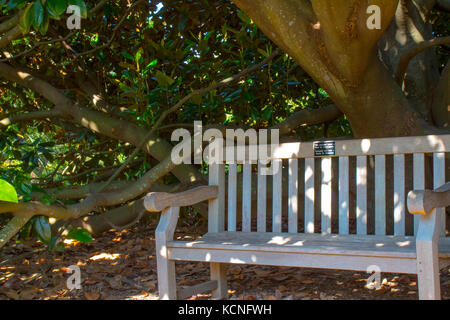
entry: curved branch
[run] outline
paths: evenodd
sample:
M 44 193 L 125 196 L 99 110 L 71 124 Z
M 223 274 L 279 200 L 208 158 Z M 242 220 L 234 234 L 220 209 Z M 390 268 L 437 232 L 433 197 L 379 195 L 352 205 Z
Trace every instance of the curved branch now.
M 22 33 L 19 27 L 17 25 L 5 33 L 3 37 L 0 38 L 0 49 L 7 46 L 10 42 L 16 39 L 20 36 L 22 35 Z
M 176 166 L 172 161 L 170 156 L 169 156 L 150 170 L 141 178 L 127 188 L 119 190 L 115 192 L 105 193 L 96 193 L 89 196 L 79 203 L 67 206 L 45 205 L 39 202 L 15 203 L 0 203 L 0 213 L 5 213 L 10 212 L 14 213 L 27 212 L 32 213 L 32 215 L 43 215 L 63 220 L 78 218 L 96 210 L 100 207 L 106 207 L 121 204 L 138 197 L 148 191 L 154 182 L 155 182 L 161 177 L 167 174 Z
M 446 44 L 450 44 L 450 36 L 446 36 L 448 37 L 437 38 L 426 41 L 421 42 L 411 47 L 400 59 L 397 67 L 397 71 L 395 77 L 398 84 L 402 85 L 405 75 L 406 71 L 411 60 L 416 56 L 425 50 L 432 47 Z
M 20 16 L 22 12 L 22 10 L 15 15 L 9 19 L 4 22 L 3 21 L 0 25 L 0 33 L 1 33 L 5 32 L 11 29 L 16 25 L 18 24 Z
M 74 33 L 75 32 L 70 32 L 68 35 L 62 38 L 54 39 L 47 41 L 37 42 L 36 41 L 32 47 L 16 55 L 7 57 L 3 59 L 0 59 L 0 62 L 5 62 L 24 56 L 35 50 L 37 48 L 43 45 L 51 44 L 68 40 Z
M 16 233 L 20 231 L 20 230 L 33 216 L 33 214 L 27 211 L 23 211 L 15 214 L 15 216 L 9 221 L 7 225 L 0 230 L 0 248 L 2 248 Z
M 55 109 L 51 109 L 53 110 L 43 110 L 25 113 L 23 114 L 17 114 L 8 116 L 0 120 L 0 128 L 2 127 L 6 127 L 14 123 L 35 120 L 40 120 L 49 118 L 53 118 L 57 117 L 61 115 L 59 111 Z
M 343 114 L 336 105 L 333 104 L 328 106 L 314 110 L 302 110 L 297 112 L 290 116 L 284 121 L 272 127 L 274 129 L 278 129 L 280 130 L 279 134 L 280 136 L 288 134 L 293 130 L 301 126 L 308 125 L 320 124 L 326 122 L 334 120 L 343 115 Z

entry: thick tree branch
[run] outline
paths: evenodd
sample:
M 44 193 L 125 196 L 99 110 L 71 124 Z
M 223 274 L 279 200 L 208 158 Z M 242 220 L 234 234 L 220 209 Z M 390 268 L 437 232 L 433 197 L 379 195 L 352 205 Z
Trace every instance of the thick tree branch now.
M 45 205 L 39 202 L 15 203 L 0 203 L 0 213 L 5 213 L 10 212 L 14 213 L 21 212 L 27 212 L 36 215 L 43 215 L 61 220 L 74 219 L 84 216 L 93 211 L 97 211 L 99 207 L 107 207 L 121 204 L 138 197 L 148 191 L 154 182 L 171 171 L 176 166 L 172 161 L 170 156 L 164 160 L 150 170 L 141 178 L 125 189 L 122 189 L 115 192 L 105 193 L 96 193 L 91 195 L 79 203 L 63 207 L 55 205 Z
M 280 136 L 288 134 L 293 130 L 301 126 L 310 125 L 320 124 L 326 122 L 334 120 L 343 115 L 337 106 L 333 104 L 325 107 L 314 110 L 302 110 L 297 112 L 290 116 L 284 121 L 272 127 L 274 129 L 280 129 L 279 134 Z
M 0 62 L 5 62 L 16 59 L 23 56 L 26 56 L 37 48 L 41 46 L 65 41 L 69 39 L 74 33 L 75 32 L 70 32 L 68 35 L 62 38 L 53 39 L 48 41 L 35 42 L 32 47 L 28 49 L 23 51 L 17 55 L 9 56 L 3 59 L 0 59 Z
M 436 126 L 441 127 L 448 128 L 450 124 L 450 59 L 445 68 L 442 72 L 440 80 L 435 90 L 433 95 L 432 108 L 432 114 L 434 122 Z
M 411 60 L 416 56 L 427 49 L 432 47 L 446 44 L 450 44 L 450 36 L 447 37 L 437 38 L 430 40 L 421 42 L 416 44 L 410 48 L 408 50 L 400 59 L 397 69 L 395 77 L 398 84 L 402 85 L 405 75 L 406 71 Z
M 22 11 L 20 11 L 12 17 L 4 22 L 3 21 L 0 25 L 0 33 L 6 32 L 7 31 L 11 29 L 18 24 L 20 16 L 22 13 Z
M 88 108 L 73 104 L 71 100 L 64 96 L 64 94 L 47 82 L 36 77 L 27 72 L 19 71 L 4 63 L 0 63 L 0 76 L 10 81 L 15 82 L 40 94 L 55 105 L 55 109 L 60 113 L 60 117 L 87 128 L 96 133 L 118 140 L 128 142 L 136 146 L 140 145 L 144 141 L 143 150 L 158 160 L 162 160 L 170 154 L 172 148 L 171 144 L 153 135 L 144 140 L 144 137 L 148 135 L 148 130 L 126 121 L 115 118 L 103 113 Z M 194 167 L 186 165 L 181 165 L 173 170 L 176 177 L 185 183 L 202 180 L 202 176 Z
M 12 41 L 18 38 L 22 35 L 22 33 L 19 27 L 19 26 L 16 25 L 16 26 L 6 32 L 0 39 L 0 49 L 5 47 Z
M 9 221 L 7 225 L 0 230 L 0 248 L 2 248 L 16 233 L 20 231 L 20 230 L 33 216 L 33 214 L 27 211 L 20 211 L 15 214 L 13 218 Z
M 11 115 L 4 118 L 0 120 L 0 128 L 2 127 L 6 127 L 12 124 L 19 122 L 23 122 L 35 120 L 40 120 L 49 118 L 53 118 L 57 117 L 61 115 L 59 111 L 54 109 L 50 110 L 45 110 L 29 112 L 29 113 Z

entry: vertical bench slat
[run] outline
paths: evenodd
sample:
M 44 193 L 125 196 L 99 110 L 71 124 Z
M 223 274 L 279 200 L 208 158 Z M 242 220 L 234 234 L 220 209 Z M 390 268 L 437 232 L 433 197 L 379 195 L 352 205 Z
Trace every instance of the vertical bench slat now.
M 433 153 L 433 187 L 434 189 L 438 188 L 444 184 L 445 184 L 445 153 Z M 438 220 L 440 224 L 440 235 L 445 236 L 446 225 L 445 220 L 445 208 L 436 208 L 436 214 L 439 218 Z
M 385 182 L 386 174 L 386 159 L 385 155 L 375 155 L 375 180 L 374 188 L 375 200 L 375 235 L 386 235 L 386 180 Z
M 272 200 L 273 206 L 272 229 L 273 232 L 281 232 L 282 205 L 282 160 L 278 159 L 274 159 L 272 163 L 274 171 L 273 178 L 273 191 Z
M 393 167 L 394 175 L 394 183 L 393 181 L 394 189 L 394 235 L 405 235 L 405 158 L 404 154 L 395 154 L 394 157 L 394 163 Z
M 208 202 L 208 232 L 220 232 L 224 231 L 224 227 L 225 223 L 224 219 L 225 207 L 225 165 L 221 164 L 211 163 L 209 166 L 209 185 L 213 185 L 218 186 L 219 190 L 218 197 Z
M 304 223 L 304 227 L 305 233 L 314 233 L 314 201 L 315 197 L 314 186 L 314 158 L 306 158 L 305 161 L 305 200 Z
M 339 234 L 349 234 L 349 157 L 340 157 L 339 160 L 339 221 L 338 219 L 339 225 Z
M 243 187 L 242 210 L 242 232 L 251 232 L 251 177 L 252 165 L 248 163 L 243 163 Z
M 257 232 L 266 232 L 266 203 L 267 196 L 266 192 L 267 192 L 266 184 L 267 178 L 266 180 L 267 175 L 263 174 L 266 169 L 266 163 L 259 160 L 258 165 L 258 189 L 257 194 L 258 192 L 257 207 Z
M 418 154 L 413 154 L 413 190 L 425 190 L 425 155 L 422 153 Z M 420 216 L 418 215 L 414 215 L 414 235 L 416 235 L 418 230 L 418 225 L 420 220 Z
M 363 235 L 367 234 L 367 156 L 358 156 L 356 162 L 356 171 L 357 169 L 356 182 L 357 186 L 356 187 L 357 191 L 356 198 L 356 207 L 357 229 L 356 227 L 357 234 L 361 234 Z
M 288 233 L 298 233 L 298 186 L 299 188 L 298 181 L 298 159 L 289 159 L 289 173 L 288 208 Z
M 237 194 L 237 163 L 230 163 L 228 167 L 228 231 L 236 231 L 236 214 Z
M 331 216 L 332 204 L 331 200 L 332 192 L 331 187 L 332 187 L 331 183 L 332 169 L 332 159 L 327 157 L 321 159 L 321 169 L 322 173 L 321 182 L 321 233 L 331 234 Z

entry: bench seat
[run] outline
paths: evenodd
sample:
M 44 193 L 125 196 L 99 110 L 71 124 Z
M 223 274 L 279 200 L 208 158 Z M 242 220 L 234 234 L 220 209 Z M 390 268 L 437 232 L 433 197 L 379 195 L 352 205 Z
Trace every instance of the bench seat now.
M 217 233 L 208 233 L 194 241 L 169 241 L 167 245 L 169 259 L 174 260 L 213 262 L 244 264 L 287 266 L 366 271 L 368 265 L 378 265 L 383 272 L 417 273 L 416 250 L 415 238 L 410 236 L 343 235 L 333 234 L 305 234 L 241 232 L 221 232 Z M 447 265 L 450 261 L 450 238 L 441 238 L 439 244 L 439 256 L 442 265 Z

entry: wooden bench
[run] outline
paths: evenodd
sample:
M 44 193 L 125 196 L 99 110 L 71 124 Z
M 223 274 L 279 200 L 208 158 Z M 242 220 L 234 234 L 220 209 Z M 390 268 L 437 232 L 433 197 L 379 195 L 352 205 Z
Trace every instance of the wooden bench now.
M 162 212 L 156 232 L 156 248 L 159 294 L 162 299 L 181 299 L 206 290 L 212 290 L 214 299 L 227 298 L 226 264 L 245 264 L 367 271 L 369 266 L 375 266 L 382 272 L 418 274 L 419 299 L 440 299 L 439 268 L 450 264 L 450 238 L 445 235 L 445 206 L 449 205 L 449 184 L 445 185 L 445 158 L 450 149 L 450 135 L 431 136 L 332 141 L 325 150 L 322 145 L 311 142 L 281 144 L 270 149 L 269 156 L 259 157 L 257 163 L 210 163 L 209 168 L 209 185 L 177 194 L 151 193 L 146 196 L 145 206 L 149 212 Z M 195 241 L 177 241 L 173 239 L 180 207 L 208 200 L 208 233 Z M 210 263 L 211 281 L 189 288 L 176 291 L 175 261 L 200 261 Z M 262 174 L 269 160 L 270 166 L 281 169 L 272 176 Z M 443 188 L 433 191 L 425 191 L 426 181 L 432 189 Z M 238 179 L 238 167 L 242 169 L 242 180 Z M 236 192 L 242 182 L 242 197 Z M 408 196 L 409 216 L 406 204 L 407 192 L 412 189 Z M 426 174 L 427 163 L 433 168 Z M 412 183 L 413 188 L 407 189 L 408 182 Z M 325 151 L 326 156 L 316 156 Z

